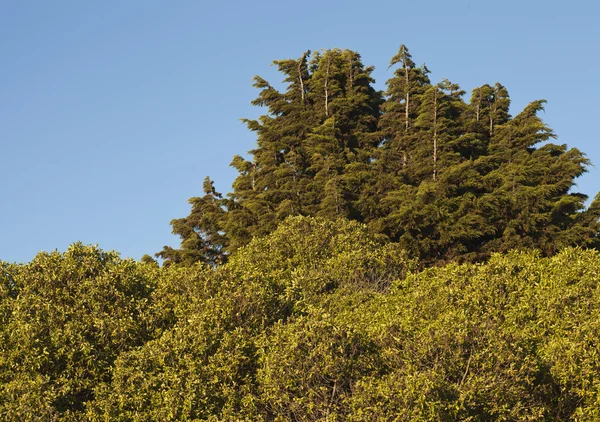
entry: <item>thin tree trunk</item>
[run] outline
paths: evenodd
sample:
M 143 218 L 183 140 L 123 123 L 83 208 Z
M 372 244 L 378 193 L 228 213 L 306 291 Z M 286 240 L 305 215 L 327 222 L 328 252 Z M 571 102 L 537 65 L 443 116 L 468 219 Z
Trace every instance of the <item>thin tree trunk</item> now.
M 405 84 L 406 94 L 405 115 L 405 126 L 408 131 L 409 125 L 409 103 L 410 99 L 409 86 L 409 77 L 408 68 L 405 63 L 404 67 L 405 73 Z
M 433 126 L 433 179 L 435 182 L 437 171 L 437 111 L 437 89 L 435 89 L 434 94 L 434 103 Z
M 301 96 L 302 104 L 304 104 L 305 100 L 305 91 L 304 82 L 302 76 L 302 64 L 304 61 L 306 54 L 307 53 L 305 53 L 298 63 L 298 75 L 301 88 Z
M 329 82 L 330 66 L 331 60 L 330 55 L 328 55 L 327 68 L 326 72 L 325 87 L 325 112 L 326 116 L 329 116 L 328 105 L 328 100 L 329 96 L 328 87 Z
M 494 114 L 495 114 L 497 107 L 496 103 L 497 95 L 497 88 L 494 89 L 494 94 L 493 101 L 491 101 L 490 106 L 489 116 L 490 122 L 489 133 L 490 137 L 492 137 L 494 128 L 493 123 Z
M 495 104 L 493 109 L 492 110 L 492 105 L 490 105 L 489 125 L 489 134 L 491 138 L 493 134 L 493 128 L 494 130 L 493 123 L 493 116 L 495 112 Z

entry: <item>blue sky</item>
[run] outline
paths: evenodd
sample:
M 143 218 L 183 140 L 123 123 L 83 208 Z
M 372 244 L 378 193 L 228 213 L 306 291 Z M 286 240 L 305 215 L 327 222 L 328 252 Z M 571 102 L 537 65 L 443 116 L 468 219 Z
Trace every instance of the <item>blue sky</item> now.
M 426 63 L 435 81 L 446 77 L 468 91 L 485 83 L 501 82 L 510 91 L 513 116 L 533 99 L 548 99 L 544 120 L 557 132 L 559 142 L 581 149 L 600 167 L 600 134 L 595 130 L 600 112 L 600 54 L 600 5 L 594 1 L 518 1 L 486 2 L 471 0 L 415 2 L 401 1 L 226 1 L 222 2 L 133 0 L 85 2 L 78 0 L 7 0 L 0 2 L 0 177 L 0 260 L 30 261 L 40 250 L 65 250 L 71 242 L 83 241 L 136 258 L 159 251 L 165 244 L 178 245 L 177 238 L 170 234 L 170 220 L 189 214 L 188 198 L 201 195 L 204 176 L 210 175 L 221 192 L 228 192 L 236 172 L 228 166 L 234 154 L 242 154 L 253 147 L 254 137 L 238 119 L 258 116 L 262 111 L 249 104 L 256 95 L 251 80 L 257 73 L 276 84 L 280 79 L 270 62 L 276 59 L 300 56 L 305 49 L 348 48 L 361 53 L 365 64 L 375 66 L 376 87 L 382 89 L 391 72 L 386 65 L 402 43 L 407 44 L 417 64 Z M 593 197 L 600 189 L 600 173 L 593 169 L 577 183 L 579 190 Z

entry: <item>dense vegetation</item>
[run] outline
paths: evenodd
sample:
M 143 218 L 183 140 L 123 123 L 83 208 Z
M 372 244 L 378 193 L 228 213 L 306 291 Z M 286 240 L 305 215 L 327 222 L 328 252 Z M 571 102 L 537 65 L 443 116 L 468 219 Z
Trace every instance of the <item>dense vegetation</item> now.
M 486 264 L 454 264 L 416 272 L 416 263 L 395 243 L 382 244 L 359 223 L 299 217 L 287 220 L 270 235 L 239 249 L 226 264 L 215 269 L 205 264 L 163 267 L 121 259 L 115 254 L 75 244 L 65 253 L 42 253 L 29 264 L 3 266 L 0 288 L 0 419 L 13 421 L 32 420 L 341 420 L 589 420 L 600 419 L 600 359 L 597 348 L 600 329 L 600 253 L 570 248 L 551 258 L 542 258 L 537 251 L 494 255 Z
M 390 63 L 396 67 L 385 94 L 372 88 L 371 71 L 353 51 L 330 50 L 276 62 L 288 86 L 282 94 L 258 76 L 255 84 L 261 91 L 254 104 L 267 107 L 268 114 L 246 124 L 259 136 L 250 161 L 237 155 L 232 163 L 240 173 L 229 196 L 221 196 L 207 177 L 202 197 L 192 198 L 190 216 L 172 221 L 173 231 L 182 238 L 179 249 L 166 247 L 158 255 L 166 260 L 162 267 L 147 255 L 140 263 L 94 247 L 75 243 L 65 252 L 42 253 L 24 265 L 0 262 L 0 420 L 97 421 L 239 420 L 260 421 L 379 421 L 600 420 L 600 196 L 585 209 L 586 196 L 571 190 L 589 162 L 580 151 L 546 142 L 555 136 L 537 115 L 544 103 L 536 100 L 514 117 L 510 117 L 508 93 L 500 84 L 478 87 L 466 103 L 458 86 L 446 80 L 432 85 L 425 66 L 417 67 L 404 45 Z
M 190 216 L 172 221 L 173 232 L 182 238 L 180 249 L 166 247 L 158 255 L 169 263 L 220 262 L 253 237 L 267 235 L 289 215 L 317 216 L 332 219 L 343 217 L 365 223 L 369 229 L 400 245 L 427 266 L 452 261 L 479 262 L 494 252 L 504 252 L 516 248 L 536 248 L 547 257 L 568 246 L 599 246 L 600 197 L 585 211 L 586 196 L 572 191 L 575 179 L 586 171 L 588 160 L 579 150 L 547 142 L 556 136 L 538 115 L 545 101 L 535 100 L 513 118 L 509 113 L 510 98 L 505 87 L 498 83 L 474 89 L 467 103 L 459 86 L 445 79 L 438 83 L 431 83 L 426 66 L 417 67 L 405 45 L 389 63 L 395 69 L 384 93 L 373 89 L 372 67 L 365 67 L 357 53 L 338 49 L 303 55 L 299 59 L 274 61 L 287 84 L 283 93 L 258 76 L 254 84 L 261 92 L 253 103 L 269 111 L 257 120 L 246 120 L 249 129 L 257 133 L 257 147 L 250 151 L 251 159 L 235 156 L 231 164 L 240 172 L 227 198 L 216 192 L 210 178 L 204 181 L 204 196 L 192 198 Z

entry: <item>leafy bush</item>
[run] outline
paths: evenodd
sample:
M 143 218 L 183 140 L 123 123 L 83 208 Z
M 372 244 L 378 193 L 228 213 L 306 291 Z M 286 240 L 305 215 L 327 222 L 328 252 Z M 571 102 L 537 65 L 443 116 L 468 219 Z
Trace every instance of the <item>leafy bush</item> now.
M 149 301 L 156 284 L 157 270 L 133 261 L 121 260 L 116 253 L 104 252 L 95 247 L 73 244 L 66 253 L 40 253 L 30 264 L 5 267 L 1 310 L 5 312 L 1 326 L 0 395 L 0 414 L 4 420 L 28 420 L 34 415 L 46 414 L 50 419 L 60 416 L 68 420 L 79 420 L 85 403 L 94 397 L 93 390 L 100 383 L 109 381 L 112 366 L 118 355 L 143 344 L 151 337 L 153 327 L 149 326 Z
M 598 420 L 600 405 L 599 349 L 600 317 L 600 253 L 569 248 L 551 259 L 532 251 L 496 254 L 485 264 L 453 264 L 418 272 L 417 264 L 393 244 L 383 245 L 359 223 L 298 217 L 288 219 L 275 232 L 242 248 L 223 266 L 160 267 L 120 259 L 117 254 L 76 244 L 65 253 L 42 254 L 26 265 L 2 265 L 0 276 L 0 414 L 4 420 L 265 420 L 352 420 L 428 420 Z

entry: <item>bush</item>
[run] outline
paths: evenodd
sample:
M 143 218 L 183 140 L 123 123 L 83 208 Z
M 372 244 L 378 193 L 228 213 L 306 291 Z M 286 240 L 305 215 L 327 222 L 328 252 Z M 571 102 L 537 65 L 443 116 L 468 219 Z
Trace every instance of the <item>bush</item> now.
M 27 265 L 0 265 L 0 414 L 3 420 L 265 420 L 408 420 L 572 420 L 591 421 L 600 419 L 600 361 L 598 350 L 600 327 L 600 253 L 569 248 L 553 258 L 542 258 L 537 252 L 516 252 L 493 256 L 486 264 L 453 264 L 418 272 L 416 263 L 394 244 L 383 245 L 359 224 L 298 217 L 289 219 L 272 234 L 238 250 L 227 264 L 216 268 L 205 265 L 166 268 L 120 259 L 117 254 L 77 244 L 64 253 L 41 254 Z

